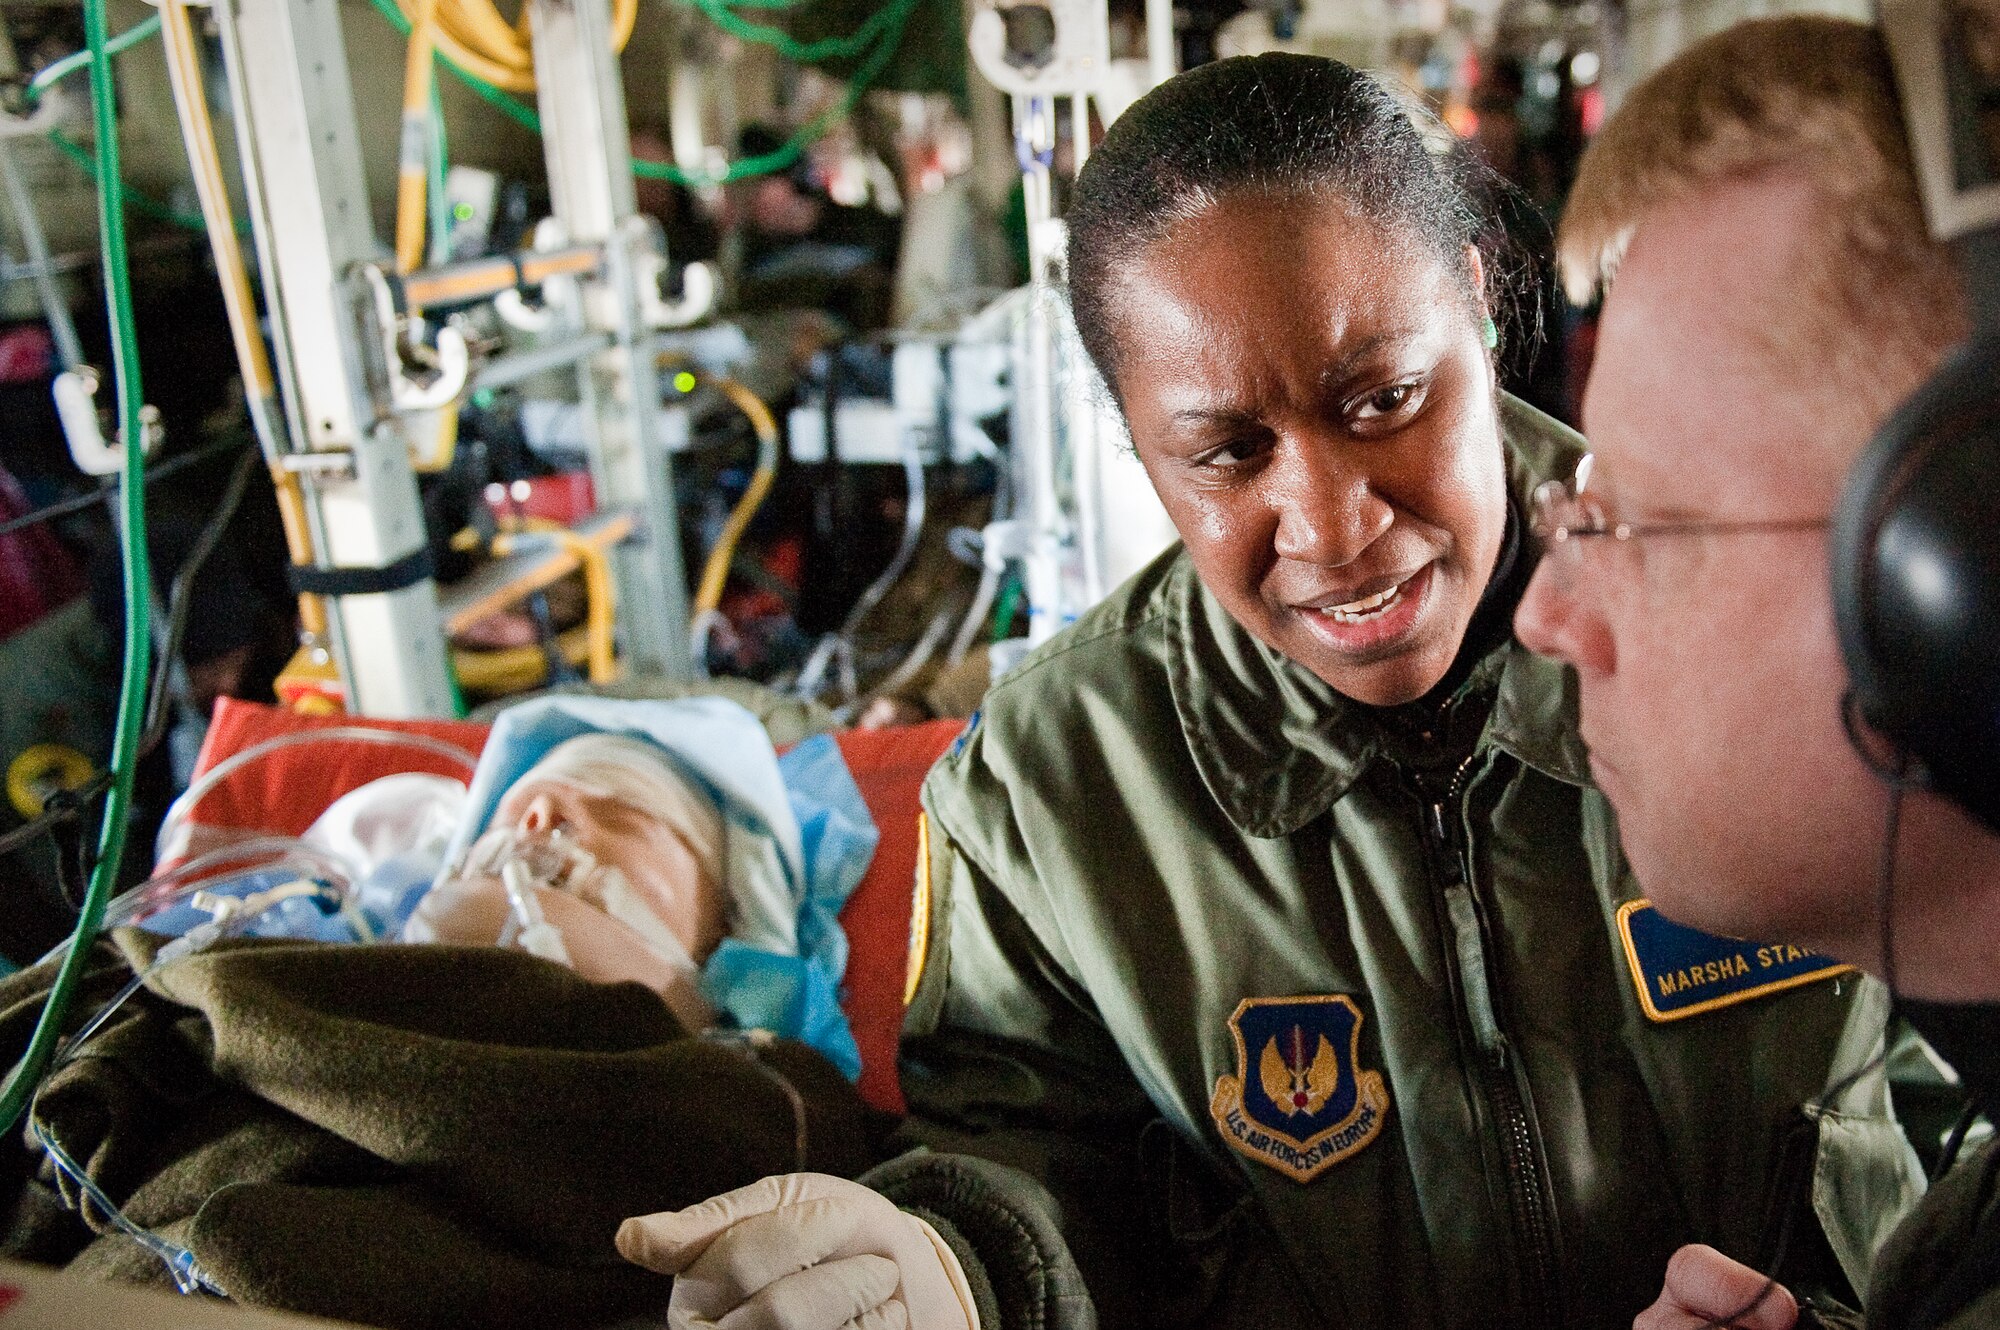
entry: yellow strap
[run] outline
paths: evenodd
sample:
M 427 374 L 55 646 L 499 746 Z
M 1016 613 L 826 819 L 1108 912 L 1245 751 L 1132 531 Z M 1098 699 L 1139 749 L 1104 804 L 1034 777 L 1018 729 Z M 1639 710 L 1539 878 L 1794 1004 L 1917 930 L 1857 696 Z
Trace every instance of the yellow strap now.
M 918 852 L 916 874 L 911 907 L 909 952 L 906 973 L 904 1004 L 906 1008 L 913 1003 L 927 966 L 930 929 L 930 913 L 932 896 L 930 842 L 927 813 L 920 811 L 918 815 Z

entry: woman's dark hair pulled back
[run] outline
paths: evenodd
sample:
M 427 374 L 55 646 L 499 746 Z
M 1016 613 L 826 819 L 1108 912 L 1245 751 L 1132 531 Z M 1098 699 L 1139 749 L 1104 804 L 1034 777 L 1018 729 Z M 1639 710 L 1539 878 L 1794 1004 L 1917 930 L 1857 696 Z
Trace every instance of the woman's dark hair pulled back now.
M 1377 80 L 1335 60 L 1285 52 L 1214 61 L 1169 80 L 1123 113 L 1085 163 L 1068 216 L 1069 282 L 1075 321 L 1083 343 L 1115 396 L 1118 392 L 1112 300 L 1126 265 L 1171 228 L 1224 196 L 1239 193 L 1291 196 L 1329 193 L 1378 225 L 1417 240 L 1470 283 L 1463 254 L 1479 230 L 1480 211 L 1454 165 L 1434 158 L 1403 105 Z

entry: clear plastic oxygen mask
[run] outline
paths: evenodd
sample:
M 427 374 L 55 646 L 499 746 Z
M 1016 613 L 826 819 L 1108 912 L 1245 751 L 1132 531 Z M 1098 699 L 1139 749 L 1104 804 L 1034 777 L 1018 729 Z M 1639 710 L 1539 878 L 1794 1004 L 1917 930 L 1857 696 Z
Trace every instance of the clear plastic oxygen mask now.
M 589 898 L 599 897 L 615 882 L 623 882 L 619 869 L 602 863 L 559 821 L 547 827 L 532 830 L 516 825 L 494 827 L 479 837 L 467 851 L 459 864 L 446 871 L 444 881 L 456 881 L 471 877 L 490 877 L 507 882 L 509 866 L 513 866 L 517 877 L 534 886 L 563 891 Z
M 681 942 L 636 905 L 626 877 L 618 867 L 602 862 L 560 822 L 532 829 L 517 824 L 493 828 L 477 839 L 459 862 L 440 879 L 440 887 L 481 878 L 499 881 L 508 903 L 508 919 L 496 941 L 566 965 L 574 964 L 559 930 L 548 922 L 536 894 L 537 888 L 571 894 L 638 928 L 648 944 L 678 972 L 692 974 L 699 970 Z

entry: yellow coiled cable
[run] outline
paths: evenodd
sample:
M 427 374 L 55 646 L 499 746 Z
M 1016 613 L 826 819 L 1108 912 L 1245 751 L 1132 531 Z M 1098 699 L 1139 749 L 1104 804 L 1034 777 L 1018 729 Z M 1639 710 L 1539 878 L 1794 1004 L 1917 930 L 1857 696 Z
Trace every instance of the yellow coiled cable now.
M 525 5 L 519 20 L 511 24 L 489 0 L 431 0 L 436 14 L 435 46 L 463 69 L 489 83 L 512 92 L 527 93 L 535 90 L 532 47 Z M 612 42 L 614 50 L 624 50 L 636 21 L 639 0 L 614 0 Z M 396 0 L 399 9 L 414 27 L 426 0 Z

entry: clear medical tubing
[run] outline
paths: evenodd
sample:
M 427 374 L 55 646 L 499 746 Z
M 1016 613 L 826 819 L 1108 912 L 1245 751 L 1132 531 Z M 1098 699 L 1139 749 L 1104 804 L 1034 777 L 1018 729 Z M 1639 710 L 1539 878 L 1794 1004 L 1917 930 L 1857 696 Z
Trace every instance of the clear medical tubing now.
M 278 751 L 305 744 L 324 741 L 347 741 L 419 749 L 461 765 L 469 776 L 478 764 L 476 756 L 458 745 L 426 735 L 356 726 L 338 726 L 293 732 L 255 744 L 225 759 L 189 786 L 170 807 L 156 835 L 155 858 L 162 856 L 172 837 L 203 799 L 226 778 L 248 765 Z

